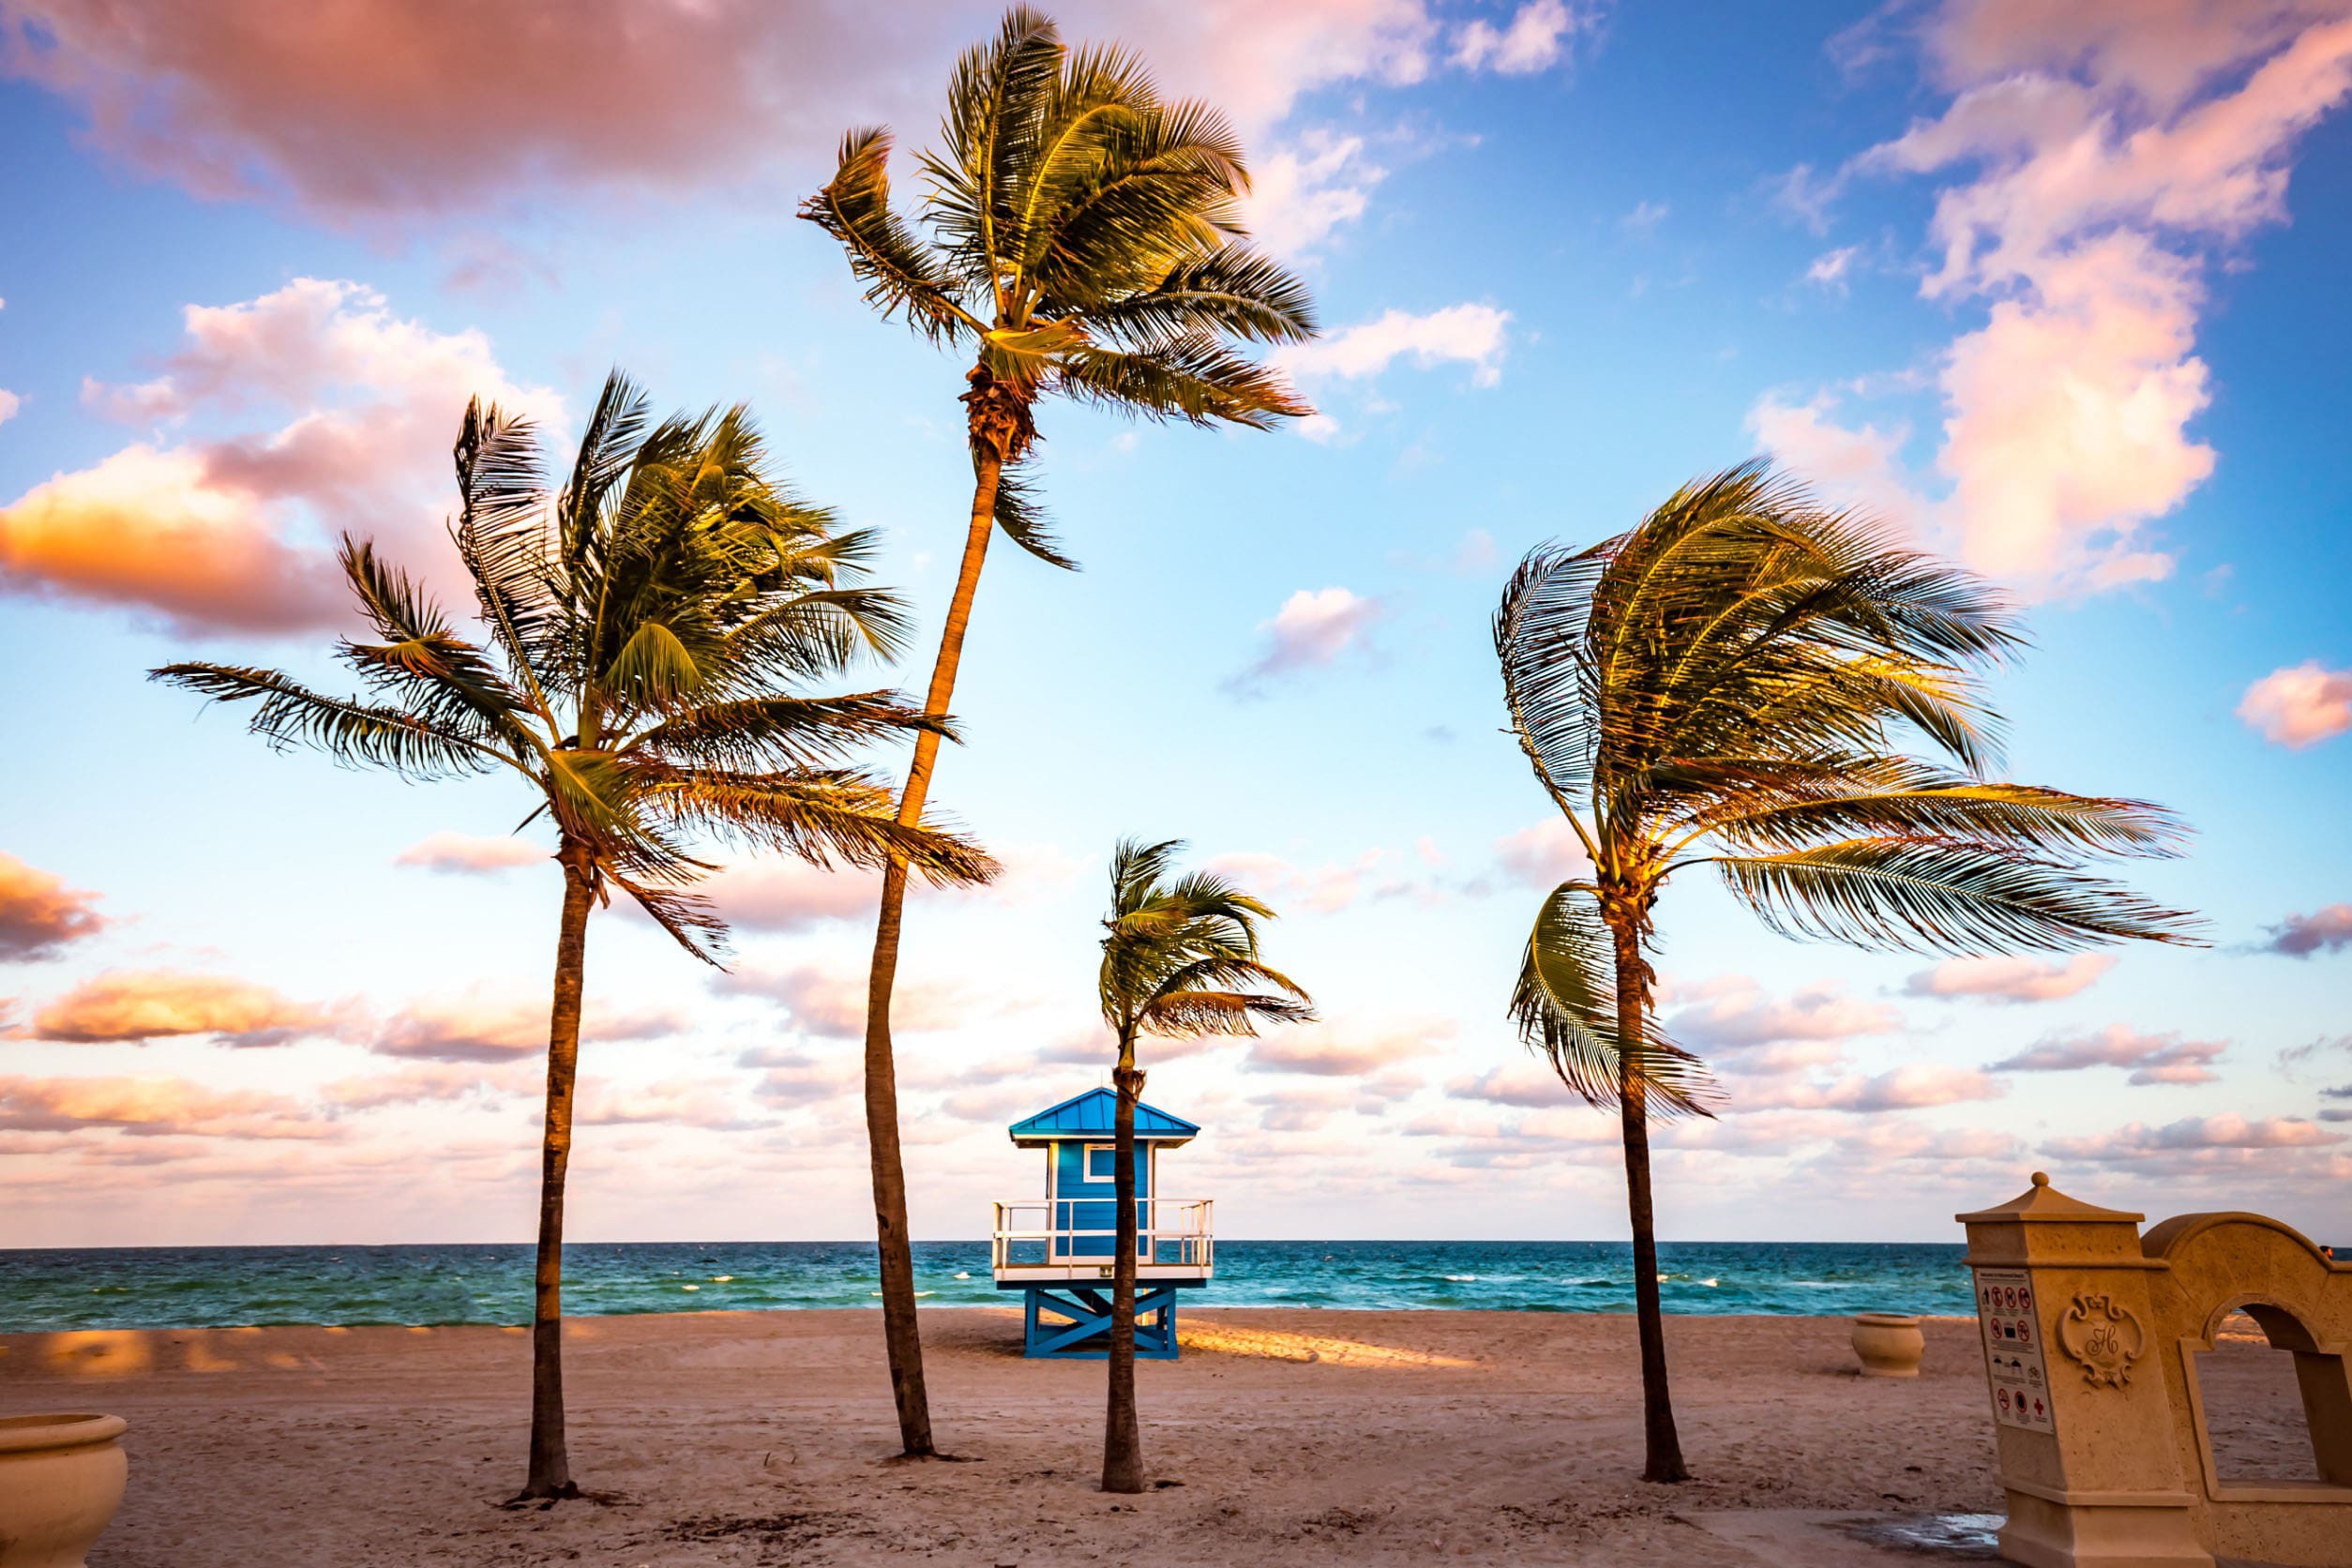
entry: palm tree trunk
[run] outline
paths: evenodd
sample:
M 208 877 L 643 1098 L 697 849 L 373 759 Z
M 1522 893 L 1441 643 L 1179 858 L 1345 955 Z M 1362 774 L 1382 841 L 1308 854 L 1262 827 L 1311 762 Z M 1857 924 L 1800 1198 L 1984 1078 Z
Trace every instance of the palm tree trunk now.
M 527 1479 L 520 1498 L 566 1498 L 580 1495 L 568 1467 L 562 1374 L 562 1254 L 565 1193 L 571 1138 L 583 981 L 586 928 L 593 897 L 593 864 L 585 847 L 567 840 L 558 853 L 565 882 L 556 954 L 550 1032 L 533 1339 L 533 1402 Z
M 1622 1049 L 1622 1043 L 1643 1038 L 1650 994 L 1649 969 L 1640 952 L 1638 931 L 1612 920 L 1621 1068 L 1621 1127 L 1632 1236 L 1643 1395 L 1646 1458 L 1642 1479 L 1657 1484 L 1689 1480 L 1670 1401 L 1651 1182 L 1645 1081 L 1637 1068 L 1638 1052 Z
M 1102 1490 L 1112 1493 L 1139 1493 L 1144 1489 L 1135 1384 L 1135 1313 L 1137 1280 L 1138 1223 L 1135 1160 L 1135 1118 L 1143 1077 L 1135 1070 L 1133 1034 L 1123 1033 L 1118 1066 L 1112 1077 L 1117 1094 L 1114 1124 L 1116 1233 Z
M 894 857 L 885 873 L 871 967 L 865 1048 L 865 1095 L 888 1365 L 906 1457 L 935 1456 L 918 1329 L 904 1170 L 899 1133 L 890 1010 L 899 952 L 908 868 L 903 859 Z M 972 604 L 991 531 L 1002 468 L 1002 456 L 975 442 L 975 480 L 967 539 L 923 711 L 934 716 L 948 713 Z M 901 825 L 920 822 L 940 746 L 938 734 L 919 732 L 897 814 Z

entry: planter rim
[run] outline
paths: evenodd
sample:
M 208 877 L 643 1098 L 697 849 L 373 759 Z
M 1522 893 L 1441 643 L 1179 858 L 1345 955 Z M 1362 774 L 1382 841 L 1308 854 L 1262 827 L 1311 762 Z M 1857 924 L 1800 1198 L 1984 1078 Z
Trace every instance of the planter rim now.
M 1917 1326 L 1921 1320 L 1918 1316 L 1878 1312 L 1866 1312 L 1854 1315 L 1853 1321 L 1862 1325 L 1893 1327 Z
M 125 1433 L 128 1425 L 122 1417 L 77 1411 L 73 1413 L 42 1413 L 0 1417 L 0 1454 L 53 1451 L 109 1443 Z

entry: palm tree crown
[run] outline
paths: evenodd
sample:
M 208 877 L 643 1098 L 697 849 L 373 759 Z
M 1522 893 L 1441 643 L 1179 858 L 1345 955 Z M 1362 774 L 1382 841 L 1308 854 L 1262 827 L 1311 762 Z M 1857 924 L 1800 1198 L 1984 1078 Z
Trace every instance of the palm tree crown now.
M 1170 878 L 1173 863 L 1185 847 L 1180 839 L 1148 844 L 1130 839 L 1117 845 L 1111 875 L 1114 905 L 1105 924 L 1098 988 L 1102 1016 L 1124 1046 L 1139 1036 L 1255 1035 L 1259 1022 L 1308 1022 L 1314 1016 L 1310 999 L 1292 980 L 1259 959 L 1258 922 L 1275 917 L 1269 907 L 1214 872 L 1197 871 Z
M 417 582 L 349 536 L 340 556 L 359 610 L 383 641 L 341 642 L 339 656 L 369 687 L 363 699 L 321 695 L 271 670 L 204 663 L 173 663 L 154 676 L 221 701 L 256 702 L 249 727 L 279 746 L 302 744 L 413 778 L 514 772 L 530 780 L 582 876 L 623 890 L 695 955 L 709 959 L 725 928 L 690 885 L 712 867 L 691 851 L 698 836 L 872 868 L 896 852 L 938 880 L 986 880 L 994 867 L 974 843 L 932 826 L 901 827 L 886 780 L 842 760 L 864 744 L 902 731 L 945 730 L 885 690 L 813 698 L 786 689 L 843 670 L 862 654 L 895 652 L 905 616 L 892 594 L 856 585 L 874 543 L 867 532 L 837 530 L 830 512 L 801 504 L 764 472 L 761 440 L 743 408 L 648 424 L 646 399 L 617 372 L 605 384 L 566 484 L 550 496 L 530 426 L 478 404 L 470 408 L 455 452 L 461 509 L 451 535 L 475 587 L 487 645 L 463 638 Z
M 1017 465 L 1035 437 L 1032 405 L 1053 392 L 1153 418 L 1257 426 L 1311 412 L 1276 374 L 1235 345 L 1302 340 L 1315 332 L 1311 302 L 1303 282 L 1244 241 L 1238 202 L 1250 187 L 1239 139 L 1220 113 L 1196 101 L 1164 101 L 1137 56 L 1116 46 L 1067 49 L 1048 19 L 1021 6 L 1008 12 L 995 39 L 966 52 L 953 75 L 940 148 L 924 156 L 926 238 L 890 206 L 887 129 L 859 128 L 843 139 L 837 176 L 801 210 L 842 245 L 871 302 L 932 340 L 974 351 L 967 401 L 974 447 Z M 1061 565 L 1069 564 L 1037 528 L 1021 486 L 1006 483 L 997 497 L 997 520 L 1021 545 Z
M 1800 489 L 1754 462 L 1684 488 L 1635 529 L 1581 551 L 1537 550 L 1515 573 L 1493 625 L 1513 730 L 1541 785 L 1571 823 L 1592 867 L 1548 897 L 1530 940 L 1511 1008 L 1528 1040 L 1554 1060 L 1568 1086 L 1598 1104 L 1615 1103 L 1628 1063 L 1671 1111 L 1705 1108 L 1704 1071 L 1644 1017 L 1642 1034 L 1621 1034 L 1608 933 L 1621 926 L 1647 942 L 1656 893 L 1675 870 L 1711 865 L 1730 892 L 1776 931 L 1870 947 L 1961 954 L 2020 949 L 2066 950 L 2118 940 L 2188 941 L 2193 922 L 2082 869 L 2100 854 L 2171 855 L 2186 834 L 2161 807 L 1991 780 L 2003 726 L 1983 694 L 1983 673 L 2023 645 L 2000 596 L 1966 572 L 1899 546 L 1881 525 L 1818 506 Z M 1904 735 L 1926 744 L 1926 758 L 1898 748 Z

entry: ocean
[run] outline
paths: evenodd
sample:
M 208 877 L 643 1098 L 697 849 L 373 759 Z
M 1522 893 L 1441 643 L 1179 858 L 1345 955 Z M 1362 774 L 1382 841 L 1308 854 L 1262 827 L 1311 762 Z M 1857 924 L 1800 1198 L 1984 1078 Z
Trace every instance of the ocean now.
M 295 1324 L 517 1324 L 531 1319 L 532 1248 L 526 1244 L 0 1250 L 0 1332 Z M 1634 1310 L 1630 1246 L 1621 1242 L 1338 1242 L 1232 1240 L 1218 1243 L 1214 1282 L 1187 1302 L 1199 1305 L 1626 1312 Z M 1960 1244 L 1743 1243 L 1661 1244 L 1662 1297 L 1669 1314 L 1842 1315 L 1868 1310 L 1967 1316 L 1973 1307 Z M 576 1244 L 565 1247 L 566 1314 L 605 1315 L 704 1310 L 878 1306 L 874 1247 L 866 1243 Z M 927 1306 L 1007 1304 L 1020 1298 L 992 1288 L 987 1242 L 916 1244 L 917 1289 Z

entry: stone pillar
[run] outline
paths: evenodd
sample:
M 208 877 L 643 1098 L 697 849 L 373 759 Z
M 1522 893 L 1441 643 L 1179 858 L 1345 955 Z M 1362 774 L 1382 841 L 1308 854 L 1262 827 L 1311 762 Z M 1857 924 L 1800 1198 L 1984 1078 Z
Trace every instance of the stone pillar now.
M 2153 1353 L 2148 1273 L 2165 1266 L 2142 1255 L 2138 1214 L 2103 1209 L 2065 1197 L 2037 1171 L 2027 1193 L 1997 1208 L 1954 1216 L 1965 1225 L 1997 1438 L 1999 1475 L 2010 1507 L 1999 1539 L 2002 1556 L 2028 1568 L 2212 1568 L 2214 1560 L 2197 1542 L 2191 1518 L 2195 1500 L 2179 1470 L 2163 1358 Z

